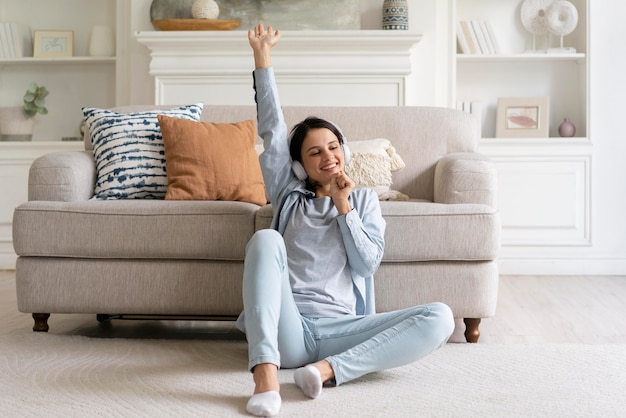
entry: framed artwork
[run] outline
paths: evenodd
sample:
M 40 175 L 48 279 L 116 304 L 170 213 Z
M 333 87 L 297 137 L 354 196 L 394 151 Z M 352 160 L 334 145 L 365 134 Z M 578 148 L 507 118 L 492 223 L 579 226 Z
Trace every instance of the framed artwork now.
M 496 130 L 496 137 L 501 138 L 547 138 L 549 135 L 549 96 L 543 96 L 541 97 L 526 97 L 498 98 Z
M 36 30 L 34 36 L 33 57 L 73 57 L 73 31 L 44 31 Z

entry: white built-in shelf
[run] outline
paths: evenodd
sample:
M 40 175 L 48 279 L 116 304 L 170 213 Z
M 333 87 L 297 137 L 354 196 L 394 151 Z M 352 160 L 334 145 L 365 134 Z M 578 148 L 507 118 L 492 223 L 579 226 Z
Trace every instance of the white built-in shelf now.
M 116 57 L 102 57 L 80 56 L 75 56 L 73 57 L 58 57 L 52 58 L 28 57 L 5 59 L 0 59 L 0 65 L 13 65 L 36 64 L 43 64 L 47 65 L 52 64 L 97 64 L 116 63 Z
M 537 138 L 489 138 L 485 137 L 480 140 L 481 145 L 517 145 L 540 146 L 551 146 L 555 145 L 564 146 L 586 146 L 591 144 L 588 137 L 559 137 Z
M 31 160 L 49 152 L 84 150 L 84 145 L 83 141 L 0 141 L 0 160 Z
M 499 54 L 491 55 L 469 54 L 457 54 L 456 57 L 459 62 L 521 62 L 525 63 L 534 62 L 564 62 L 569 61 L 580 62 L 584 62 L 586 58 L 586 54 L 582 53 L 550 54 L 542 53 L 524 53 L 522 54 Z

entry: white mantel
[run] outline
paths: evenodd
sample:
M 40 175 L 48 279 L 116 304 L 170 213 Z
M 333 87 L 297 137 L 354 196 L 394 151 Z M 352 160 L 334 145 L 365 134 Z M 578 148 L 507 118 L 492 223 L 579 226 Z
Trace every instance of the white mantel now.
M 273 60 L 283 105 L 405 105 L 407 84 L 406 80 L 413 70 L 411 63 L 413 50 L 420 40 L 422 35 L 404 31 L 359 30 L 355 31 L 284 31 L 280 42 L 273 50 Z M 243 31 L 211 32 L 202 31 L 148 31 L 136 33 L 136 39 L 150 50 L 150 74 L 155 78 L 155 104 L 178 104 L 200 101 L 206 104 L 253 104 L 251 73 L 253 66 L 252 52 L 247 40 L 247 33 Z

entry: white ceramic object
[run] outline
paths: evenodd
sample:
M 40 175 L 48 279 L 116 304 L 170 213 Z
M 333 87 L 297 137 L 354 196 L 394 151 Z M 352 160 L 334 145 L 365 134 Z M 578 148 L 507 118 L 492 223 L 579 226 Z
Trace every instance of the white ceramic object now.
M 219 5 L 213 0 L 195 0 L 192 6 L 191 14 L 194 19 L 217 19 L 219 16 Z
M 115 55 L 115 37 L 113 29 L 109 26 L 105 25 L 96 25 L 92 28 L 89 46 L 89 56 L 108 57 Z
M 547 52 L 554 53 L 572 53 L 576 52 L 575 48 L 569 47 L 564 47 L 563 40 L 564 36 L 569 35 L 576 27 L 578 23 L 578 13 L 576 8 L 570 1 L 560 0 L 554 2 L 548 9 L 546 13 L 546 18 L 549 31 L 553 34 L 560 37 L 560 48 L 552 48 Z
M 536 37 L 548 34 L 548 23 L 546 17 L 546 13 L 549 7 L 553 2 L 553 0 L 524 0 L 522 5 L 520 14 L 522 24 L 527 31 L 532 34 L 532 48 L 530 52 L 536 52 Z

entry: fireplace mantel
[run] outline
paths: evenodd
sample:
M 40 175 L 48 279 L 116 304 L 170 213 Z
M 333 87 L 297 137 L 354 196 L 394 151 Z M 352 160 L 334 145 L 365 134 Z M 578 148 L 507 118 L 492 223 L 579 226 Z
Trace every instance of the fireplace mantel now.
M 421 35 L 405 31 L 360 30 L 356 31 L 284 31 L 280 42 L 273 50 L 273 60 L 283 104 L 296 105 L 334 104 L 339 105 L 405 105 L 406 78 L 412 73 L 412 51 L 420 41 Z M 155 104 L 175 104 L 199 101 L 209 104 L 252 104 L 251 75 L 253 60 L 245 31 L 210 32 L 200 31 L 151 31 L 136 33 L 137 40 L 151 51 L 150 73 L 155 79 Z

